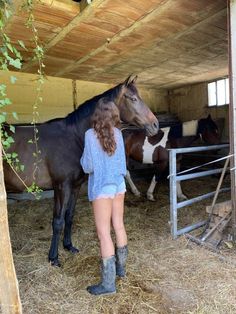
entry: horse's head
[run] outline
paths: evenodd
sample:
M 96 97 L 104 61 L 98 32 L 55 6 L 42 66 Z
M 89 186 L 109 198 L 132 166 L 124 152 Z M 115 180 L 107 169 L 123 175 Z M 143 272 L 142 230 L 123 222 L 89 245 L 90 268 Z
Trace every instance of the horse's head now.
M 207 118 L 201 119 L 199 120 L 198 127 L 198 133 L 206 143 L 214 145 L 215 144 L 219 144 L 220 142 L 220 137 L 217 125 L 216 124 L 211 117 L 210 113 Z
M 122 121 L 135 125 L 141 128 L 145 128 L 147 135 L 152 136 L 158 132 L 159 128 L 159 123 L 156 117 L 148 107 L 143 101 L 139 94 L 135 84 L 137 77 L 133 78 L 132 79 L 130 75 L 121 85 L 116 101 L 116 105 L 118 106 L 120 113 L 120 117 Z

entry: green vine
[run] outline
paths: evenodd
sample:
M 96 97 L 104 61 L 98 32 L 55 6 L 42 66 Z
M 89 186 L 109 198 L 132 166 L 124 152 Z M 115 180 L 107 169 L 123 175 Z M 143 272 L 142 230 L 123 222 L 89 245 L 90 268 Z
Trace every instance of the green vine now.
M 35 21 L 33 13 L 33 8 L 36 1 L 30 0 L 25 0 L 21 8 L 27 11 L 28 15 L 26 26 L 32 30 L 32 40 L 34 45 L 33 54 L 33 60 L 37 61 L 38 63 L 37 89 L 36 98 L 33 105 L 33 114 L 32 123 L 34 130 L 33 135 L 33 139 L 28 142 L 36 146 L 33 155 L 35 159 L 34 165 L 33 180 L 35 180 L 39 167 L 41 150 L 39 150 L 38 143 L 39 139 L 37 125 L 39 115 L 38 111 L 39 105 L 42 101 L 42 88 L 44 81 L 44 66 L 43 62 L 44 54 L 44 50 L 42 46 L 39 42 L 38 32 L 35 26 Z M 24 166 L 20 164 L 19 156 L 16 152 L 10 153 L 8 151 L 11 145 L 14 141 L 13 137 L 9 134 L 15 133 L 15 129 L 13 125 L 9 125 L 8 127 L 4 127 L 5 121 L 6 123 L 7 113 L 3 111 L 4 107 L 11 104 L 11 100 L 7 96 L 6 85 L 0 83 L 0 105 L 1 111 L 0 115 L 1 135 L 2 139 L 3 157 L 15 173 L 25 186 L 27 191 L 35 195 L 36 198 L 39 198 L 39 195 L 42 191 L 34 182 L 29 188 L 20 177 L 18 173 L 19 172 L 24 170 Z M 27 50 L 22 40 L 18 40 L 17 44 L 13 44 L 5 31 L 7 24 L 13 13 L 12 12 L 11 7 L 7 1 L 5 1 L 0 3 L 0 39 L 1 43 L 0 52 L 0 69 L 4 71 L 9 71 L 9 66 L 18 69 L 18 70 L 22 68 L 22 56 L 15 45 L 17 45 L 23 49 Z M 10 80 L 13 85 L 16 82 L 17 78 L 11 75 Z M 18 119 L 16 112 L 12 112 L 13 118 Z
M 28 13 L 28 17 L 27 21 L 26 26 L 31 29 L 32 33 L 32 40 L 34 44 L 33 55 L 33 60 L 37 62 L 38 64 L 37 89 L 36 87 L 37 93 L 35 101 L 33 105 L 33 114 L 32 123 L 34 130 L 33 140 L 28 142 L 35 145 L 35 151 L 33 155 L 35 159 L 34 166 L 33 179 L 36 180 L 36 175 L 39 169 L 39 164 L 41 161 L 40 156 L 41 152 L 38 146 L 38 130 L 37 126 L 39 115 L 38 108 L 43 99 L 42 96 L 42 91 L 43 85 L 45 81 L 45 75 L 44 70 L 45 66 L 43 62 L 44 58 L 44 49 L 40 42 L 37 29 L 35 25 L 35 18 L 33 13 L 33 9 L 35 1 L 31 0 L 27 0 L 26 5 L 25 3 L 24 8 Z M 33 183 L 31 189 L 38 191 L 37 186 Z

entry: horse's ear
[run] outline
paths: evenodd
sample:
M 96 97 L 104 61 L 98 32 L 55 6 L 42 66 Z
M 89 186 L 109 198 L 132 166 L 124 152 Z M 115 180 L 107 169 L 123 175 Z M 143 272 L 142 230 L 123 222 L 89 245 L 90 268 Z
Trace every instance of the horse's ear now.
M 135 84 L 137 80 L 138 76 L 136 74 L 132 80 L 132 83 Z
M 132 74 L 124 81 L 124 85 L 127 86 L 132 83 L 136 83 L 135 82 L 137 78 L 137 77 L 136 75 L 133 79 L 133 74 Z
M 207 118 L 208 120 L 212 120 L 211 114 L 208 114 Z

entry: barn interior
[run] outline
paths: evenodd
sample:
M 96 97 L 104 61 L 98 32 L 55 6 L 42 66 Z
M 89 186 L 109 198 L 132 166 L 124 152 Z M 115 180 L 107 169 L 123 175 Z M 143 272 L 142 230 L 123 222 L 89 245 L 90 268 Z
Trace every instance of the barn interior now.
M 227 2 L 222 0 L 212 1 L 189 1 L 185 0 L 175 1 L 152 0 L 146 3 L 139 1 L 108 0 L 104 1 L 96 0 L 88 4 L 86 0 L 76 2 L 69 0 L 44 0 L 36 3 L 34 8 L 35 23 L 41 43 L 45 50 L 45 57 L 44 61 L 47 78 L 43 90 L 43 102 L 39 109 L 39 123 L 60 116 L 64 116 L 87 99 L 123 81 L 131 74 L 139 75 L 137 83 L 140 89 L 142 97 L 154 112 L 169 112 L 177 115 L 182 122 L 203 117 L 210 113 L 214 119 L 224 118 L 226 127 L 228 123 L 228 106 L 214 107 L 208 107 L 207 82 L 217 79 L 227 77 L 228 73 Z M 33 47 L 31 30 L 25 26 L 27 15 L 23 10 L 18 9 L 7 26 L 7 33 L 11 39 L 18 47 L 23 56 L 23 66 L 21 71 L 14 74 L 20 78 L 12 87 L 9 83 L 9 74 L 1 73 L 1 79 L 7 83 L 9 95 L 22 123 L 32 121 L 32 106 L 36 93 L 34 86 L 37 69 L 37 63 L 32 60 Z M 27 52 L 18 43 L 19 38 L 26 44 Z M 226 137 L 228 132 L 227 128 L 222 134 Z
M 34 5 L 35 26 L 41 43 L 45 50 L 44 64 L 46 77 L 42 91 L 42 102 L 38 108 L 38 122 L 65 116 L 86 100 L 122 82 L 131 74 L 138 75 L 137 85 L 144 102 L 158 115 L 165 114 L 178 117 L 181 121 L 199 119 L 209 114 L 220 124 L 222 141 L 227 142 L 229 138 L 229 105 L 208 106 L 208 83 L 220 79 L 227 78 L 229 74 L 228 63 L 227 2 L 223 0 L 149 0 L 115 0 L 72 1 L 68 0 L 42 0 Z M 223 253 L 231 262 L 219 260 L 214 253 L 192 245 L 183 237 L 174 242 L 170 237 L 168 184 L 158 187 L 157 201 L 151 204 L 143 196 L 138 200 L 128 191 L 126 206 L 126 220 L 130 246 L 130 261 L 128 265 L 128 279 L 118 283 L 120 292 L 110 299 L 88 297 L 85 288 L 91 281 L 98 279 L 99 270 L 98 247 L 90 205 L 84 192 L 77 206 L 74 227 L 74 238 L 82 253 L 72 258 L 66 253 L 60 252 L 64 266 L 59 271 L 51 268 L 46 261 L 50 237 L 52 200 L 22 201 L 9 205 L 9 221 L 13 250 L 23 307 L 26 313 L 151 313 L 233 313 L 236 309 L 234 286 L 236 282 L 232 252 L 224 248 Z M 15 1 L 15 12 L 7 26 L 7 34 L 16 45 L 23 57 L 23 68 L 17 72 L 13 67 L 11 72 L 0 72 L 1 82 L 7 86 L 7 94 L 13 103 L 4 110 L 8 112 L 7 121 L 11 123 L 31 123 L 33 114 L 32 107 L 37 96 L 37 64 L 32 58 L 34 49 L 31 30 L 26 27 L 27 14 Z M 184 210 L 181 217 L 183 225 L 206 216 L 205 208 L 208 203 L 204 202 L 200 205 Z M 218 178 L 214 177 L 210 182 L 198 179 L 194 186 L 186 183 L 183 188 L 190 196 L 217 186 Z M 142 191 L 147 190 L 148 182 L 137 180 Z M 11 111 L 17 112 L 19 120 L 14 120 Z M 18 44 L 19 39 L 23 41 L 28 51 Z M 11 85 L 12 74 L 17 80 Z M 228 194 L 219 200 L 230 199 Z

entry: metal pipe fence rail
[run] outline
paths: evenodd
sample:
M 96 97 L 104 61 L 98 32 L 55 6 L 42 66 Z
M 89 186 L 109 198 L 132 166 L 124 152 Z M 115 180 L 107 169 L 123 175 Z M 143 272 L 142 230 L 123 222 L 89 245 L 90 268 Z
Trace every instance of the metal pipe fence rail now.
M 223 168 L 219 168 L 211 170 L 196 172 L 190 174 L 178 175 L 176 171 L 176 158 L 177 154 L 189 153 L 194 152 L 200 152 L 212 150 L 217 150 L 225 148 L 229 148 L 229 144 L 222 144 L 220 145 L 203 146 L 195 147 L 169 149 L 169 169 L 170 201 L 170 215 L 171 235 L 175 240 L 178 236 L 191 231 L 204 225 L 207 223 L 207 220 L 198 222 L 180 229 L 178 229 L 178 209 L 179 209 L 197 202 L 201 201 L 210 197 L 214 196 L 215 191 L 204 194 L 191 199 L 180 202 L 177 201 L 177 192 L 176 183 L 184 180 L 188 180 L 205 176 L 221 173 Z M 222 188 L 219 192 L 225 192 L 230 190 L 230 188 Z

